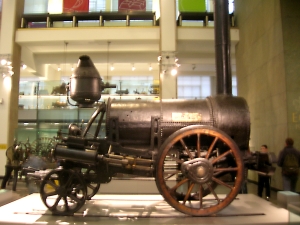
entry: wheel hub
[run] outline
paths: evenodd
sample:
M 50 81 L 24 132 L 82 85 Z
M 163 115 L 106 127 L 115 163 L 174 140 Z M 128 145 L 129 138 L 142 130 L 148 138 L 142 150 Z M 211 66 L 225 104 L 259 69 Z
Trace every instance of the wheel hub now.
M 184 162 L 181 167 L 181 169 L 182 173 L 188 177 L 191 180 L 197 183 L 198 183 L 202 184 L 212 180 L 213 172 L 213 167 L 212 165 L 207 159 L 203 158 L 197 158 L 192 160 Z

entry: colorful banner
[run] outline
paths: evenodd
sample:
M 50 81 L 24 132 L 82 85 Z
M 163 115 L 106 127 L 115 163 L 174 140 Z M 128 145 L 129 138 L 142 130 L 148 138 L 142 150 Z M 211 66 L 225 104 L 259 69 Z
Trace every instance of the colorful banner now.
M 127 10 L 131 10 L 146 11 L 146 0 L 119 0 L 118 5 L 118 10 L 121 11 Z
M 73 12 L 88 12 L 89 10 L 89 0 L 64 0 L 63 3 L 63 11 L 64 13 Z
M 182 12 L 205 12 L 206 10 L 206 4 L 205 0 L 179 0 L 178 4 L 179 6 L 179 11 Z

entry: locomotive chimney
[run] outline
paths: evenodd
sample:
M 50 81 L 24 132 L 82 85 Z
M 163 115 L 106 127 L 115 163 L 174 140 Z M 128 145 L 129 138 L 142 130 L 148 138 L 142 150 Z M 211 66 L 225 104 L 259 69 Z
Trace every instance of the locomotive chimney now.
M 102 79 L 100 75 L 89 56 L 85 55 L 79 56 L 77 67 L 72 75 L 70 79 L 70 96 L 72 100 L 76 101 L 79 107 L 84 108 L 92 107 L 94 102 L 99 100 L 101 97 L 101 93 L 103 89 L 103 84 Z
M 217 76 L 217 94 L 232 95 L 232 77 L 231 73 L 230 50 L 230 34 L 229 17 L 228 0 L 215 0 L 214 9 L 215 45 L 216 74 Z

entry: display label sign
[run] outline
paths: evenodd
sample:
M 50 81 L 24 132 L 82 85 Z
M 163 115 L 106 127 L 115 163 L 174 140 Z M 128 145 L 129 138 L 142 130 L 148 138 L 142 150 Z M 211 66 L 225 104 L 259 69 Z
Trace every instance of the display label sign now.
M 201 122 L 202 116 L 200 113 L 174 113 L 173 111 L 172 116 L 172 121 L 175 122 Z

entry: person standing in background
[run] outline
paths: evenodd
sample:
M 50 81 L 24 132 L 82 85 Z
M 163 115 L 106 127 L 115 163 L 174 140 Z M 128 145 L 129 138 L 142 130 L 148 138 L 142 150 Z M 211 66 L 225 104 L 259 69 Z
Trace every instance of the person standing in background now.
M 263 189 L 265 188 L 265 192 L 266 200 L 270 201 L 270 183 L 271 181 L 270 176 L 269 176 L 265 174 L 258 174 L 258 196 L 261 197 L 262 197 L 263 193 Z M 261 147 L 260 154 L 264 154 L 268 155 L 268 149 L 267 145 L 262 145 Z M 261 166 L 271 166 L 271 164 L 268 160 L 264 160 L 262 163 L 264 164 Z M 264 159 L 268 159 L 268 156 L 265 156 Z
M 1 185 L 1 189 L 5 189 L 13 171 L 13 183 L 12 190 L 15 191 L 16 191 L 17 182 L 18 176 L 18 172 L 19 172 L 21 168 L 22 158 L 22 151 L 19 145 L 16 144 L 16 140 L 14 144 L 14 145 L 10 147 L 6 150 L 6 157 L 5 174 L 2 181 Z
M 289 191 L 296 192 L 296 186 L 298 179 L 300 160 L 300 151 L 295 148 L 294 149 L 293 143 L 294 145 L 294 140 L 291 138 L 287 138 L 285 141 L 285 147 L 280 151 L 277 163 L 279 167 L 282 167 L 283 191 Z

